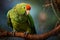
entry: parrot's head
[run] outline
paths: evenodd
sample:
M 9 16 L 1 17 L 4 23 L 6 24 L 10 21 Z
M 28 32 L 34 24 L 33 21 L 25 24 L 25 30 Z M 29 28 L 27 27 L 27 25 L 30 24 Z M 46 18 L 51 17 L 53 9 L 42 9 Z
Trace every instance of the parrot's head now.
M 17 4 L 15 8 L 17 12 L 21 14 L 26 14 L 27 16 L 30 12 L 31 8 L 30 4 L 24 3 L 19 3 L 21 4 Z

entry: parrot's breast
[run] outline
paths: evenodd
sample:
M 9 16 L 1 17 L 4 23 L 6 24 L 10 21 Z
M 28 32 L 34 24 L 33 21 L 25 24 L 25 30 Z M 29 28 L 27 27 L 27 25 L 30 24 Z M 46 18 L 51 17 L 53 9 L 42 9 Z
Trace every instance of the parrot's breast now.
M 30 29 L 29 25 L 30 26 L 28 22 L 28 17 L 25 15 L 21 15 L 15 14 L 13 17 L 11 14 L 11 19 L 13 26 L 13 27 L 16 31 L 20 31 L 25 32 L 29 27 Z

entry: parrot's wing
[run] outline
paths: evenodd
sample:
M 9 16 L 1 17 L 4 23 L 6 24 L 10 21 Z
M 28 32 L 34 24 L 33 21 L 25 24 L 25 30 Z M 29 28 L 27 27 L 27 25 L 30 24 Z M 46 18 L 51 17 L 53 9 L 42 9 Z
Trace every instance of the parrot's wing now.
M 36 34 L 36 32 L 33 19 L 31 15 L 30 14 L 28 15 L 29 23 L 31 26 L 30 26 L 32 30 L 30 30 L 34 33 L 32 34 Z
M 11 10 L 9 10 L 7 14 L 7 19 L 8 27 L 9 25 L 12 29 L 13 28 L 10 16 Z

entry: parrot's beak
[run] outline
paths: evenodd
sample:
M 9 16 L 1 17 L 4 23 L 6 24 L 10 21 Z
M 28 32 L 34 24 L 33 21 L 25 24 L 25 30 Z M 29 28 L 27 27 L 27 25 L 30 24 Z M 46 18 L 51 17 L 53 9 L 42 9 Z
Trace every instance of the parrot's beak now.
M 26 10 L 26 11 L 27 16 L 30 12 L 30 10 Z
M 30 13 L 31 7 L 28 3 L 26 6 L 26 14 L 28 15 Z

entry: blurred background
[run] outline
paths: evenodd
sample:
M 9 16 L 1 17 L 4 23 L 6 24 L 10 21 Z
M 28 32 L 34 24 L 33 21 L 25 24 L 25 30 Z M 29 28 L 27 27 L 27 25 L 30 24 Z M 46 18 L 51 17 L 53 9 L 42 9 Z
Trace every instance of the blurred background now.
M 41 34 L 47 32 L 51 30 L 55 27 L 57 20 L 56 15 L 55 17 L 54 11 L 53 11 L 51 6 L 45 7 L 44 6 L 45 4 L 50 2 L 52 0 L 0 0 L 0 28 L 4 30 L 11 31 L 13 30 L 9 27 L 8 28 L 7 21 L 7 15 L 6 17 L 8 10 L 9 10 L 17 4 L 20 3 L 24 2 L 22 3 L 27 3 L 31 4 L 31 8 L 32 6 L 30 13 L 31 14 L 34 21 L 35 27 L 37 34 Z M 41 14 L 43 11 L 46 15 L 47 13 L 47 21 L 45 26 L 44 23 L 42 27 L 40 24 L 39 17 L 40 12 Z M 22 38 L 12 37 L 14 38 L 10 37 L 7 39 L 8 38 L 0 39 L 1 40 L 14 40 L 12 39 L 19 40 L 24 40 Z M 60 36 L 53 36 L 47 39 L 48 40 L 60 40 Z

